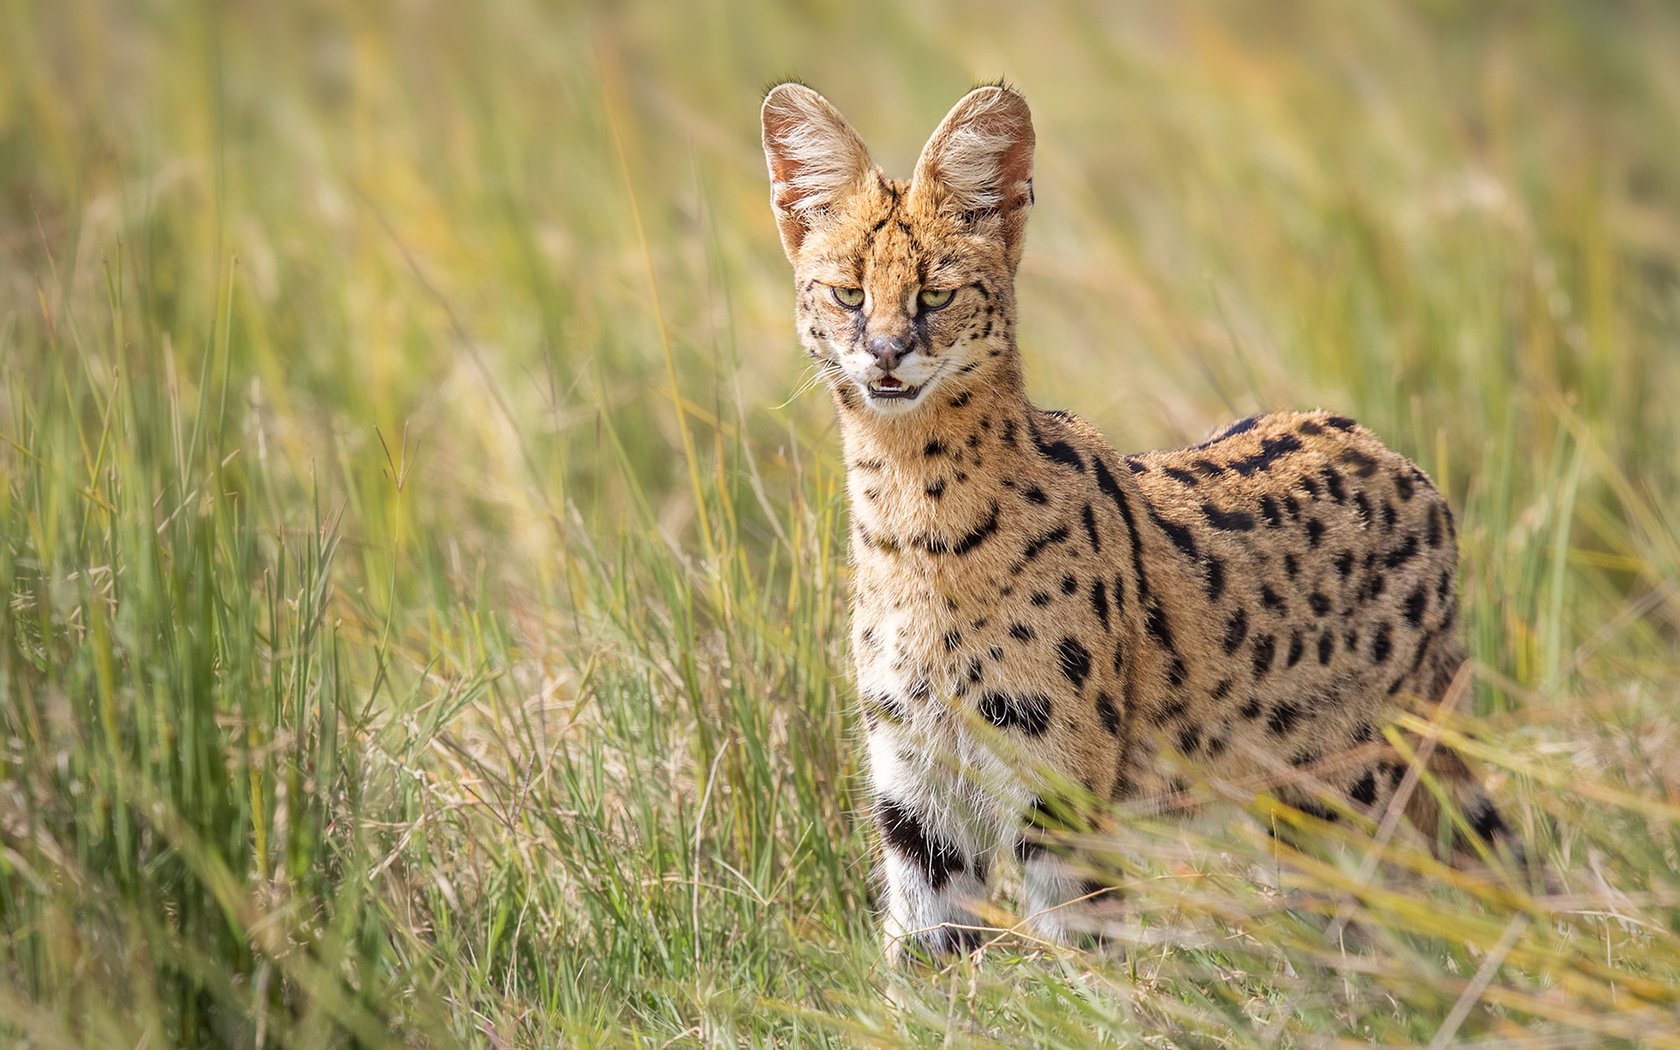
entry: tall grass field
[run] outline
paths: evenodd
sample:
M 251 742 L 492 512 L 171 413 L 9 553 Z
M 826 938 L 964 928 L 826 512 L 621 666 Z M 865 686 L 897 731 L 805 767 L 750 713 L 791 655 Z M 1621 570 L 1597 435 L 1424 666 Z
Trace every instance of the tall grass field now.
M 0 1046 L 37 1048 L 777 1046 L 1127 1047 L 1680 1047 L 1680 7 L 1662 2 L 851 3 L 9 0 L 0 10 Z M 1132 917 L 1109 959 L 1036 941 L 1001 893 L 976 957 L 899 973 L 881 963 L 861 739 L 848 668 L 846 510 L 834 410 L 800 354 L 758 138 L 761 88 L 796 75 L 835 100 L 897 175 L 964 89 L 1003 74 L 1032 101 L 1038 133 L 1037 198 L 1018 286 L 1029 387 L 1039 404 L 1078 411 L 1126 450 L 1183 444 L 1253 411 L 1327 406 L 1356 417 L 1429 470 L 1458 511 L 1472 688 L 1433 721 L 1393 724 L 1469 755 L 1540 864 L 1535 872 L 1443 866 L 1415 831 L 1307 818 L 1261 794 L 1184 817 L 1131 817 L 1098 847 L 1123 882 Z

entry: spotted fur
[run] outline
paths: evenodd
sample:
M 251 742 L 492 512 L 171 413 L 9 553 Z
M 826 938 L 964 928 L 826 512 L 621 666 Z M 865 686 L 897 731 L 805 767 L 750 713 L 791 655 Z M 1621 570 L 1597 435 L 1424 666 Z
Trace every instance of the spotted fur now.
M 851 504 L 856 676 L 867 724 L 891 950 L 951 951 L 972 943 L 973 911 L 999 853 L 1025 864 L 1025 907 L 1051 937 L 1100 928 L 1116 903 L 1064 850 L 1045 849 L 1047 836 L 1074 829 L 1050 790 L 1060 776 L 1101 797 L 1144 808 L 1181 792 L 1187 771 L 1270 790 L 1307 811 L 1334 817 L 1318 799 L 1322 785 L 1372 812 L 1386 805 L 1405 769 L 1375 730 L 1399 705 L 1436 702 L 1461 666 L 1452 513 L 1424 473 L 1349 418 L 1323 411 L 1261 414 L 1228 426 L 1192 448 L 1121 455 L 1077 416 L 1035 408 L 1026 397 L 1016 343 L 1014 277 L 1032 193 L 1033 128 L 1024 99 L 1000 84 L 965 95 L 935 132 L 907 183 L 882 174 L 842 116 L 810 88 L 784 83 L 765 97 L 762 122 L 775 213 L 796 280 L 799 339 L 830 385 L 841 423 Z M 1457 758 L 1442 751 L 1434 771 L 1457 788 L 1476 831 L 1491 840 L 1505 825 Z M 940 308 L 923 303 L 925 290 L 954 293 Z M 1419 801 L 1412 815 L 1433 832 L 1434 815 Z

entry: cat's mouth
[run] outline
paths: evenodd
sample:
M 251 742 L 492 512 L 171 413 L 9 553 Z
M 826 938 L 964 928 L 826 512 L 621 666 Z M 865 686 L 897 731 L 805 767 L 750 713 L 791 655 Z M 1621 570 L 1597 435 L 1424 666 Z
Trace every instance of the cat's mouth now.
M 889 374 L 867 384 L 866 391 L 872 399 L 885 400 L 912 400 L 920 394 L 923 386 L 912 386 L 905 384 L 897 378 Z

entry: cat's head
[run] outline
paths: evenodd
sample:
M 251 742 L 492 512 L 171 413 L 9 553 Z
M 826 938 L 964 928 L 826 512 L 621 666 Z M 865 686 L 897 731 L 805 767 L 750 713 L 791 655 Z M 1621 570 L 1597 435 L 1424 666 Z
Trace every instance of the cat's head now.
M 988 381 L 988 372 L 1018 369 L 1013 346 L 1013 276 L 1020 259 L 1026 217 L 1032 203 L 1033 129 L 1025 98 L 1007 86 L 989 85 L 972 90 L 958 102 L 927 141 L 909 181 L 888 179 L 871 160 L 862 141 L 841 114 L 816 91 L 797 83 L 783 83 L 768 92 L 762 107 L 763 141 L 772 187 L 772 206 L 798 289 L 797 322 L 801 341 L 845 402 L 860 401 L 872 411 L 891 416 L 914 412 L 941 390 L 954 395 Z

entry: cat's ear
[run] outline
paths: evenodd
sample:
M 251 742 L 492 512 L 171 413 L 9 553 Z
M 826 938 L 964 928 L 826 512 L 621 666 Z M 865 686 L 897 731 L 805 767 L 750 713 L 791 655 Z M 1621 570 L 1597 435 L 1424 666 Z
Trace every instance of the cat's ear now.
M 1002 241 L 1011 271 L 1019 264 L 1026 218 L 1033 201 L 1032 179 L 1035 137 L 1028 105 L 1021 94 L 1003 85 L 988 85 L 969 92 L 949 112 L 923 149 L 914 172 L 911 191 L 941 209 L 961 216 L 978 230 L 991 232 Z
M 856 189 L 873 168 L 867 149 L 840 112 L 817 92 L 799 83 L 783 83 L 768 91 L 762 106 L 762 141 L 772 187 L 772 205 L 786 253 L 792 260 L 809 231 Z

